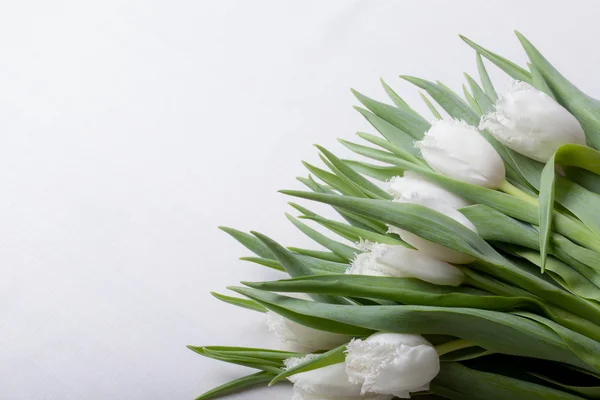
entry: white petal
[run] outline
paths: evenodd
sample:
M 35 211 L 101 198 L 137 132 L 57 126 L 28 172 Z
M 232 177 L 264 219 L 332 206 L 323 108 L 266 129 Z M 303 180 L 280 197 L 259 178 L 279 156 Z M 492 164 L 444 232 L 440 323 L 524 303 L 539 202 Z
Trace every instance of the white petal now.
M 344 362 L 324 367 L 290 376 L 288 380 L 294 383 L 294 389 L 302 393 L 315 396 L 360 396 L 361 385 L 350 383 L 346 375 Z
M 401 246 L 386 246 L 385 251 L 381 251 L 376 254 L 376 262 L 398 272 L 394 276 L 412 277 L 435 284 L 444 285 L 459 286 L 464 280 L 464 275 L 462 271 L 456 267 L 446 262 L 434 258 L 419 250 L 414 250 Z
M 423 157 L 431 168 L 449 177 L 469 183 L 491 188 L 497 188 L 505 179 L 505 170 L 503 161 L 496 151 L 485 139 L 476 128 L 468 125 L 464 122 L 453 120 L 441 120 L 434 123 L 421 141 L 416 143 Z
M 421 251 L 409 249 L 403 246 L 397 246 L 382 244 L 374 244 L 369 252 L 358 255 L 346 273 L 350 274 L 359 275 L 400 277 L 416 278 L 433 284 L 459 286 L 464 280 L 464 274 L 456 267 L 448 263 L 431 257 Z
M 430 181 L 418 174 L 410 171 L 406 171 L 403 177 L 398 176 L 391 179 L 389 185 L 388 192 L 402 201 L 419 204 L 425 199 L 429 201 L 435 201 L 443 203 L 455 209 L 461 208 L 471 204 L 464 199 Z
M 288 319 L 270 310 L 267 314 L 267 324 L 270 331 L 274 333 L 279 340 L 283 343 L 292 343 L 306 348 L 310 350 L 329 350 L 347 342 L 350 338 L 344 335 L 323 331 L 304 326 Z
M 418 335 L 379 333 L 364 340 L 353 340 L 348 346 L 346 361 L 346 372 L 350 381 L 361 384 L 363 393 L 371 392 L 394 395 L 403 398 L 410 397 L 409 393 L 423 390 L 438 373 L 440 368 L 439 359 L 434 347 L 422 337 Z
M 381 276 L 394 276 L 392 271 L 388 270 L 386 267 L 381 265 L 377 263 L 374 254 L 369 251 L 364 253 L 357 255 L 346 272 L 347 274 L 358 275 Z
M 496 139 L 515 151 L 528 157 L 546 163 L 561 145 L 569 143 L 584 145 L 586 144 L 584 131 L 576 118 L 552 98 L 527 83 L 515 81 L 509 91 L 498 100 L 494 111 L 484 116 L 479 127 L 488 130 Z

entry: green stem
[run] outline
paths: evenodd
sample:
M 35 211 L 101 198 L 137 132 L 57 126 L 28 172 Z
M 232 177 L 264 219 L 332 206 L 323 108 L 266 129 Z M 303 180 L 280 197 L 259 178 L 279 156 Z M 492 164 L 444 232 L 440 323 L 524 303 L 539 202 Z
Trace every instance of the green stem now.
M 466 348 L 478 346 L 474 342 L 461 339 L 456 340 L 444 343 L 435 347 L 436 351 L 439 356 L 450 353 L 454 351 Z
M 586 226 L 582 222 L 577 219 L 554 210 L 553 217 L 555 230 L 577 243 L 590 249 L 600 253 L 600 238 L 596 235 Z M 524 192 L 505 180 L 498 188 L 503 192 L 518 198 L 539 208 L 539 203 L 538 199 Z
M 503 193 L 509 194 L 522 200 L 530 204 L 537 206 L 539 205 L 538 199 L 524 192 L 510 183 L 506 180 L 498 187 Z

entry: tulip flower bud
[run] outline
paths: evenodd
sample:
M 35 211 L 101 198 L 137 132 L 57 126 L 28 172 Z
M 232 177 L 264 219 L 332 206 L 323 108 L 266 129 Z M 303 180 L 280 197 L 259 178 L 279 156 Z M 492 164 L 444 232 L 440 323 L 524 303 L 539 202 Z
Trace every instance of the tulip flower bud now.
M 394 226 L 389 226 L 389 232 L 396 233 L 407 243 L 424 253 L 433 258 L 455 264 L 467 264 L 473 262 L 474 258 L 470 256 L 420 237 L 410 232 Z M 477 233 L 477 229 L 470 220 L 469 220 L 461 213 L 455 209 L 447 205 L 430 198 L 418 198 L 419 204 L 432 209 L 453 219 L 473 231 Z
M 402 177 L 398 176 L 391 179 L 389 185 L 388 192 L 396 197 L 401 201 L 419 204 L 421 204 L 420 199 L 424 198 L 438 201 L 456 209 L 464 207 L 470 204 L 463 198 L 441 187 L 434 183 L 429 181 L 425 178 L 417 173 L 410 171 L 406 171 Z
M 358 255 L 347 272 L 349 274 L 362 275 L 403 277 L 416 278 L 431 283 L 441 285 L 459 286 L 464 280 L 464 275 L 462 271 L 456 267 L 446 262 L 435 259 L 420 251 L 409 249 L 403 246 L 395 246 L 383 244 L 374 244 L 368 252 Z
M 354 340 L 348 344 L 346 360 L 346 372 L 350 381 L 362 385 L 361 393 L 376 393 L 393 395 L 400 398 L 410 398 L 410 393 L 428 390 L 430 383 L 440 371 L 440 364 L 439 357 L 434 347 L 420 335 L 388 333 L 377 333 L 364 340 Z
M 309 350 L 329 350 L 347 342 L 350 338 L 348 336 L 319 330 L 304 326 L 288 319 L 270 310 L 267 314 L 267 325 L 269 330 L 274 333 L 277 338 L 283 343 L 292 343 L 303 347 Z
M 362 399 L 367 400 L 389 400 L 394 396 L 368 393 L 361 394 L 362 385 L 358 383 L 351 383 L 346 374 L 346 363 L 339 363 L 290 376 L 288 380 L 294 383 L 294 391 L 293 400 L 358 400 Z M 285 360 L 284 363 L 288 370 L 315 356 L 309 355 L 302 358 L 293 358 Z
M 561 145 L 571 143 L 575 144 L 586 145 L 585 134 L 577 119 L 564 108 L 548 95 L 536 89 L 527 83 L 515 81 L 510 90 L 497 101 L 494 111 L 484 116 L 480 125 L 480 129 L 486 129 L 499 141 L 516 152 L 543 163 L 547 162 Z
M 416 143 L 423 157 L 432 169 L 449 177 L 468 183 L 490 188 L 498 188 L 505 179 L 505 169 L 503 161 L 497 152 L 485 139 L 475 127 L 470 126 L 463 121 L 451 120 L 441 120 L 434 123 L 422 140 Z

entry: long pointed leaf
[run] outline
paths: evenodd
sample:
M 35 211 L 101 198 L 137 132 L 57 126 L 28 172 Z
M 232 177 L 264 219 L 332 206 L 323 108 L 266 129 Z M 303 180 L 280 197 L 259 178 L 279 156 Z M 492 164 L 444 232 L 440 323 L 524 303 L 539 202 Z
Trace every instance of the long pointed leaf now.
M 481 83 L 486 94 L 494 103 L 498 98 L 498 96 L 493 85 L 482 59 L 481 55 L 478 51 L 476 54 L 476 59 L 478 71 L 480 78 Z
M 492 52 L 482 47 L 464 36 L 459 35 L 461 39 L 465 42 L 480 54 L 485 57 L 494 64 L 509 75 L 515 79 L 526 82 L 531 83 L 531 74 L 527 71 L 507 59 Z
M 378 116 L 412 136 L 413 138 L 418 140 L 422 138 L 424 133 L 429 129 L 430 125 L 425 119 L 412 112 L 385 104 L 369 98 L 352 89 L 352 92 L 359 101 L 368 109 Z
M 236 392 L 258 385 L 270 382 L 276 375 L 275 373 L 263 371 L 233 380 L 227 383 L 208 391 L 195 399 L 198 400 L 207 400 L 212 399 Z

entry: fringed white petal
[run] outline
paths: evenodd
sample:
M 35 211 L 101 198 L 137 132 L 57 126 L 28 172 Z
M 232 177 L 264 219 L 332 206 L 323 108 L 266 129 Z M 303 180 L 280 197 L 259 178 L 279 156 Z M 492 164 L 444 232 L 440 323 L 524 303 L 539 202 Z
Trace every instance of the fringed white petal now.
M 407 170 L 402 177 L 398 176 L 393 178 L 389 181 L 389 185 L 388 192 L 401 201 L 412 203 L 421 204 L 425 202 L 438 202 L 449 206 L 456 209 L 468 206 L 470 203 L 461 197 L 447 190 L 428 180 L 419 174 Z
M 505 179 L 505 170 L 503 161 L 497 152 L 475 127 L 470 126 L 463 121 L 451 120 L 441 120 L 433 123 L 430 129 L 421 141 L 416 143 L 423 157 L 431 168 L 445 175 L 461 181 L 489 188 L 497 188 Z
M 348 336 L 319 330 L 304 326 L 288 319 L 270 310 L 267 314 L 267 325 L 270 331 L 274 333 L 277 338 L 283 343 L 292 343 L 303 347 L 310 350 L 329 350 L 347 342 L 349 338 Z
M 346 372 L 351 382 L 363 385 L 360 392 L 365 393 L 371 392 L 392 395 L 402 398 L 410 398 L 410 393 L 423 390 L 438 373 L 440 368 L 439 359 L 434 347 L 419 335 L 379 333 L 373 335 L 365 340 L 353 340 L 348 346 L 346 360 Z
M 547 162 L 554 153 L 561 145 L 569 143 L 585 145 L 586 143 L 584 131 L 576 118 L 552 98 L 527 83 L 514 81 L 509 91 L 499 98 L 493 111 L 483 117 L 479 127 L 488 131 L 499 141 L 516 152 L 541 162 Z

